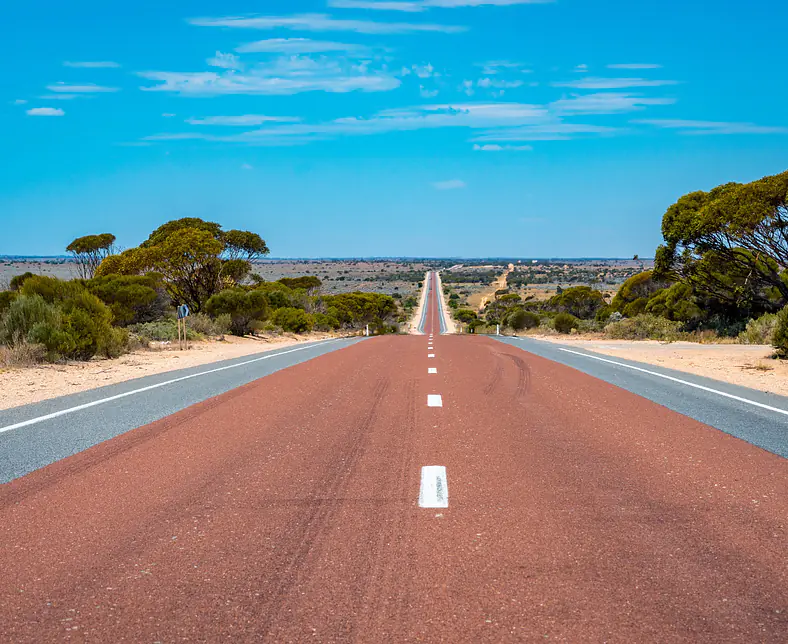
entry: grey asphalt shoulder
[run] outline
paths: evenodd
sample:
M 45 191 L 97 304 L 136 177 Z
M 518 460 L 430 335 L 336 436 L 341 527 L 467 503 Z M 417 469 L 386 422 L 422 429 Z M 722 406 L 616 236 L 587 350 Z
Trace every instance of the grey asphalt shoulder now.
M 571 367 L 622 388 L 782 457 L 788 458 L 788 397 L 760 391 L 691 374 L 635 361 L 598 354 L 575 346 L 564 345 L 527 338 L 491 337 L 534 354 Z
M 0 483 L 6 482 L 131 430 L 163 418 L 194 404 L 224 393 L 275 372 L 364 340 L 352 338 L 314 342 L 149 376 L 37 403 L 0 411 Z

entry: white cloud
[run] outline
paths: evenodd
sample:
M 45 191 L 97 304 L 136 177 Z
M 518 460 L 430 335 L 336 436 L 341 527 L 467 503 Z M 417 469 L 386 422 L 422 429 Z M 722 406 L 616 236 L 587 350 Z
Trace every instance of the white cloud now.
M 177 116 L 176 114 L 172 113 L 164 113 L 163 112 L 162 117 L 167 118 L 172 118 Z
M 671 85 L 676 85 L 679 81 L 669 80 L 651 80 L 639 78 L 609 78 L 587 77 L 575 81 L 559 82 L 551 83 L 555 87 L 566 87 L 580 89 L 618 89 L 642 87 L 653 87 Z
M 224 53 L 217 51 L 214 57 L 210 58 L 206 61 L 209 66 L 235 70 L 242 69 L 243 66 L 240 61 L 239 57 L 231 53 Z
M 425 98 L 433 98 L 439 94 L 439 90 L 435 89 L 431 90 L 426 88 L 422 85 L 420 88 L 420 95 Z
M 76 94 L 91 93 L 107 93 L 119 91 L 119 88 L 102 86 L 90 83 L 86 84 L 67 84 L 63 82 L 59 82 L 52 85 L 48 85 L 46 88 L 50 91 L 58 93 Z
M 490 61 L 478 64 L 475 66 L 483 68 L 482 74 L 486 76 L 495 75 L 505 72 L 518 73 L 531 73 L 531 70 L 527 69 L 523 63 L 503 60 L 499 60 L 497 61 Z
M 245 163 L 241 165 L 241 169 L 244 170 L 249 171 L 254 169 L 253 166 L 247 163 Z
M 557 121 L 549 123 L 524 126 L 507 129 L 489 130 L 471 140 L 476 143 L 495 143 L 525 141 L 546 141 L 569 140 L 585 135 L 611 135 L 619 132 L 618 128 L 603 126 L 569 123 Z
M 262 125 L 266 123 L 291 123 L 300 121 L 300 118 L 290 117 L 276 117 L 261 115 L 243 115 L 239 116 L 220 116 L 208 117 L 200 119 L 193 118 L 187 119 L 187 123 L 194 125 L 240 126 L 255 126 Z
M 589 71 L 589 66 L 586 64 L 580 64 L 575 67 L 573 71 L 577 73 L 585 73 Z
M 477 86 L 483 88 L 510 89 L 517 88 L 523 85 L 525 83 L 520 80 L 508 81 L 501 79 L 482 78 L 477 81 Z
M 527 4 L 542 4 L 554 2 L 556 0 L 329 0 L 329 6 L 337 8 L 383 10 L 388 11 L 419 12 L 434 8 L 447 8 L 493 6 L 507 6 Z
M 533 147 L 529 145 L 511 145 L 489 144 L 479 145 L 481 144 L 474 144 L 473 150 L 478 151 L 489 152 L 512 151 L 532 151 Z
M 64 61 L 63 66 L 71 68 L 87 68 L 91 69 L 110 68 L 120 68 L 121 65 L 113 61 L 80 62 Z
M 438 76 L 441 74 L 436 73 L 434 68 L 429 62 L 425 65 L 413 65 L 412 68 L 413 72 L 420 78 L 424 79 L 429 78 L 434 76 Z
M 459 179 L 452 179 L 450 180 L 435 182 L 432 185 L 435 189 L 440 190 L 452 190 L 465 188 L 466 186 L 465 182 Z
M 27 110 L 27 114 L 31 116 L 64 116 L 65 112 L 61 109 L 57 108 L 45 107 L 39 108 L 34 108 Z
M 28 101 L 24 99 L 17 99 L 11 103 L 14 105 L 23 105 L 28 103 Z
M 714 134 L 722 135 L 743 134 L 788 134 L 788 127 L 782 126 L 763 126 L 746 122 L 722 122 L 673 119 L 644 119 L 640 120 L 633 120 L 632 123 L 649 125 L 664 129 L 674 129 L 683 134 L 705 135 Z
M 231 70 L 223 72 L 172 72 L 156 71 L 138 73 L 141 77 L 161 83 L 150 87 L 142 87 L 147 91 L 163 91 L 195 96 L 209 96 L 238 94 L 263 95 L 286 95 L 311 91 L 323 91 L 337 93 L 355 91 L 372 92 L 392 90 L 400 86 L 401 81 L 385 69 L 370 70 L 367 65 L 357 65 L 343 59 L 313 58 L 305 56 L 279 57 L 272 61 L 258 64 L 242 73 Z
M 600 92 L 584 95 L 576 95 L 569 98 L 560 99 L 550 104 L 551 109 L 559 114 L 613 114 L 644 109 L 646 106 L 667 105 L 675 103 L 675 99 L 667 98 L 647 98 L 633 94 Z
M 196 26 L 240 28 L 268 30 L 278 28 L 294 30 L 319 32 L 328 31 L 345 31 L 369 34 L 398 34 L 426 32 L 458 33 L 467 31 L 467 27 L 422 23 L 403 23 L 337 19 L 325 14 L 301 14 L 285 16 L 267 16 L 204 18 L 190 19 L 189 23 Z
M 474 88 L 474 81 L 465 79 L 462 83 L 457 89 L 468 96 L 473 96 L 475 92 L 473 88 Z
M 663 65 L 657 64 L 611 64 L 606 67 L 610 69 L 635 70 L 661 69 Z
M 238 53 L 266 53 L 299 54 L 341 52 L 367 52 L 368 48 L 361 45 L 327 41 L 320 41 L 304 38 L 273 38 L 247 43 L 236 48 Z

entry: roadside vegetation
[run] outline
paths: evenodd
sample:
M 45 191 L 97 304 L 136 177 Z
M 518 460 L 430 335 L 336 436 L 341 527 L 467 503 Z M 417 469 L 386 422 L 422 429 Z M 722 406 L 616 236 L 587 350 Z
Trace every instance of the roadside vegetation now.
M 562 333 L 599 332 L 612 339 L 692 340 L 702 342 L 732 342 L 773 345 L 779 357 L 788 357 L 788 172 L 745 184 L 729 183 L 707 192 L 693 192 L 682 197 L 663 215 L 662 228 L 664 243 L 656 249 L 654 269 L 633 271 L 611 299 L 605 296 L 592 282 L 607 282 L 618 275 L 596 275 L 589 285 L 557 287 L 554 296 L 540 302 L 511 291 L 512 287 L 525 286 L 554 278 L 545 267 L 522 267 L 509 276 L 509 288 L 499 291 L 480 313 L 451 302 L 457 291 L 447 288 L 455 318 L 470 332 L 491 332 L 499 325 L 511 331 L 537 330 Z
M 65 280 L 28 273 L 15 276 L 0 294 L 0 364 L 24 364 L 70 360 L 88 360 L 96 356 L 111 358 L 154 342 L 170 342 L 177 339 L 176 307 L 185 303 L 192 313 L 188 322 L 190 339 L 253 334 L 307 333 L 313 331 L 336 331 L 357 332 L 369 324 L 371 334 L 396 333 L 399 323 L 407 318 L 409 301 L 402 306 L 391 296 L 375 293 L 321 294 L 321 280 L 313 275 L 268 282 L 252 272 L 252 262 L 270 252 L 264 240 L 255 232 L 234 230 L 224 231 L 219 224 L 195 218 L 173 220 L 159 227 L 139 246 L 119 253 L 114 249 L 115 237 L 109 233 L 78 238 L 66 248 L 74 258 L 78 279 Z

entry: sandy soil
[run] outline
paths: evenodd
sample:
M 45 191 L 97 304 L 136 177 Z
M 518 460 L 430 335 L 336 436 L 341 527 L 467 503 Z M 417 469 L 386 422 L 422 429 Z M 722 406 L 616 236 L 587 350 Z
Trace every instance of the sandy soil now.
M 772 359 L 773 348 L 767 345 L 701 344 L 686 342 L 662 343 L 655 341 L 629 341 L 580 338 L 569 336 L 546 336 L 528 335 L 537 339 L 574 346 L 610 356 L 624 358 L 682 371 L 764 391 L 788 396 L 788 361 Z
M 145 376 L 273 350 L 304 342 L 333 337 L 329 334 L 314 333 L 307 336 L 286 336 L 271 338 L 238 338 L 229 336 L 223 341 L 191 343 L 188 351 L 178 351 L 169 347 L 162 347 L 157 350 L 142 350 L 111 360 L 106 359 L 55 365 L 0 370 L 0 410 L 37 402 L 125 381 Z
M 510 263 L 500 276 L 495 280 L 489 288 L 468 298 L 468 303 L 477 310 L 481 312 L 487 303 L 493 299 L 496 291 L 507 288 L 508 282 L 508 276 L 514 269 L 514 265 Z

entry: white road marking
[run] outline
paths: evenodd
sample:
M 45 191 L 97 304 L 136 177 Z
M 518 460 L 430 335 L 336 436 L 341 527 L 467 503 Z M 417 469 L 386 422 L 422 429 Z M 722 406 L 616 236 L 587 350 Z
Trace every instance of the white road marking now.
M 561 351 L 608 363 L 641 372 L 675 382 L 741 402 L 788 416 L 788 411 L 731 394 L 701 385 L 677 378 L 649 370 L 619 362 L 575 351 L 567 349 L 560 348 Z
M 442 407 L 443 405 L 442 399 L 441 395 L 430 394 L 427 398 L 428 398 L 427 403 L 429 407 Z
M 423 466 L 421 473 L 421 478 L 419 498 L 419 506 L 423 508 L 448 508 L 448 490 L 446 470 L 445 466 Z
M 437 374 L 437 368 L 428 368 L 428 374 Z
M 435 356 L 435 354 L 428 354 L 428 358 L 434 358 Z
M 0 428 L 0 433 L 39 423 L 127 397 L 198 377 L 239 367 L 291 353 L 339 341 L 335 339 L 320 343 L 267 355 L 246 361 L 176 378 L 152 385 L 94 401 L 11 425 Z

